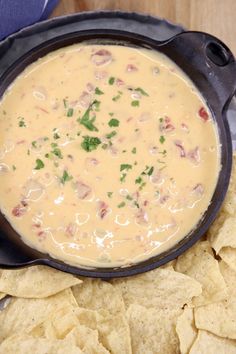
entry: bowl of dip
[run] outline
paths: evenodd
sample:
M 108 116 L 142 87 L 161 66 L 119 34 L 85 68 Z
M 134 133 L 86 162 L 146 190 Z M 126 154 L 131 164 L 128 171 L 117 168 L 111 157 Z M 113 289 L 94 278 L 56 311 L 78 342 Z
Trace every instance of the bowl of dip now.
M 14 63 L 4 75 L 0 84 L 0 194 L 1 228 L 14 243 L 34 257 L 33 263 L 50 265 L 56 268 L 78 274 L 96 277 L 111 277 L 132 275 L 152 269 L 173 259 L 190 247 L 203 235 L 214 220 L 223 201 L 229 182 L 232 159 L 231 138 L 225 114 L 226 107 L 235 90 L 235 61 L 229 49 L 215 37 L 199 32 L 184 32 L 162 43 L 142 36 L 120 31 L 90 30 L 63 35 L 36 47 Z

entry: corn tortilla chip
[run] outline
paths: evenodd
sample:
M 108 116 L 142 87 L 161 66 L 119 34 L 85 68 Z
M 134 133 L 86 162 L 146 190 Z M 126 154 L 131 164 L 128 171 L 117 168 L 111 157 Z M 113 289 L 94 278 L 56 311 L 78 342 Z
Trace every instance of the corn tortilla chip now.
M 232 269 L 236 272 L 236 248 L 226 247 L 224 247 L 224 248 L 220 250 L 219 255 L 224 262 Z
M 209 332 L 200 330 L 196 339 L 189 353 L 190 354 L 236 354 L 236 341 L 219 337 Z
M 46 266 L 35 266 L 27 268 L 12 270 L 0 270 L 0 291 L 5 293 L 16 297 L 33 298 L 42 298 L 47 297 L 53 295 L 74 285 L 81 283 L 82 281 L 70 274 L 65 273 Z
M 59 293 L 50 297 L 43 299 L 34 299 L 12 298 L 8 306 L 2 311 L 0 311 L 0 323 L 1 327 L 0 334 L 0 342 L 11 335 L 20 333 L 24 332 L 25 333 L 30 331 L 36 326 L 44 321 L 54 313 L 58 311 L 63 308 L 69 311 L 77 306 L 77 304 L 72 293 L 71 289 L 67 289 Z
M 5 293 L 0 292 L 0 300 L 4 298 L 7 294 L 3 294 Z
M 148 308 L 152 307 L 159 309 L 167 308 L 171 311 L 176 308 L 180 308 L 184 305 L 189 303 L 193 297 L 201 294 L 201 285 L 195 280 L 185 275 L 169 269 L 158 269 L 133 277 L 114 280 L 113 283 L 116 288 L 121 290 L 127 308 L 132 304 L 138 304 Z
M 113 285 L 105 281 L 89 279 L 83 279 L 83 283 L 75 286 L 72 289 L 74 295 L 77 302 L 80 307 L 96 310 L 106 309 L 113 314 L 124 312 L 125 308 L 123 299 L 119 289 L 115 289 Z
M 227 296 L 227 291 L 225 282 L 223 277 L 220 271 L 218 261 L 214 258 L 212 250 L 208 241 L 201 241 L 197 243 L 186 252 L 178 258 L 175 269 L 179 272 L 183 273 L 193 278 L 202 284 L 202 294 L 192 299 L 193 306 L 199 306 L 218 301 L 225 299 Z
M 196 326 L 197 328 L 209 331 L 219 336 L 231 339 L 236 339 L 236 279 L 236 273 L 226 265 L 222 260 L 220 263 L 220 269 L 226 283 L 228 291 L 228 299 L 219 302 L 196 308 L 194 313 Z
M 181 354 L 188 354 L 191 347 L 193 343 L 197 336 L 197 330 L 195 326 L 194 320 L 193 309 L 186 306 L 184 309 L 183 313 L 178 317 L 176 327 L 176 331 L 179 339 L 180 345 L 180 350 Z
M 132 348 L 132 352 L 136 354 L 158 354 L 156 353 L 165 354 L 175 354 L 180 353 L 179 348 L 179 343 L 177 334 L 175 328 L 177 317 L 184 311 L 180 309 L 175 309 L 171 314 L 164 309 L 147 308 L 133 303 L 127 310 L 127 317 L 130 327 Z
M 35 338 L 30 336 L 26 334 L 18 334 L 20 335 L 15 335 L 8 338 L 0 345 L 0 354 L 11 354 L 15 353 L 20 354 L 25 354 L 29 353 L 36 354 L 66 354 L 64 353 L 73 354 L 84 354 L 79 348 L 72 344 L 70 340 L 51 340 L 44 338 Z
M 211 239 L 211 246 L 213 247 L 217 254 L 219 253 L 221 249 L 225 247 L 229 247 L 236 248 L 236 236 L 235 238 L 236 232 L 236 219 L 235 217 L 231 217 L 226 219 L 221 227 L 218 232 L 214 235 L 214 239 L 212 236 Z

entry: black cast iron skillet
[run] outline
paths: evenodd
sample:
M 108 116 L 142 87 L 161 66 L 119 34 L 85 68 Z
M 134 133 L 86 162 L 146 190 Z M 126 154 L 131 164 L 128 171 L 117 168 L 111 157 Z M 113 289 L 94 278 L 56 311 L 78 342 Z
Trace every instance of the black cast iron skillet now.
M 54 50 L 65 46 L 84 41 L 94 44 L 114 44 L 126 46 L 151 48 L 165 54 L 177 64 L 190 78 L 202 94 L 215 120 L 218 130 L 221 147 L 221 163 L 222 167 L 219 173 L 217 184 L 211 203 L 195 229 L 177 244 L 166 252 L 139 263 L 117 268 L 82 268 L 71 266 L 35 250 L 24 244 L 20 237 L 3 216 L 0 212 L 0 228 L 7 236 L 13 247 L 19 249 L 17 250 L 33 259 L 24 263 L 5 265 L 0 264 L 2 268 L 14 268 L 41 264 L 48 265 L 57 269 L 84 276 L 107 278 L 128 276 L 148 271 L 166 263 L 175 258 L 192 246 L 207 230 L 216 217 L 227 191 L 231 171 L 232 159 L 232 146 L 230 133 L 226 117 L 227 106 L 236 90 L 236 63 L 232 54 L 225 44 L 216 38 L 205 33 L 199 32 L 183 32 L 162 43 L 143 36 L 118 30 L 88 30 L 66 34 L 48 41 L 36 47 L 20 58 L 5 72 L 0 83 L 0 98 L 9 85 L 27 66 L 39 58 Z

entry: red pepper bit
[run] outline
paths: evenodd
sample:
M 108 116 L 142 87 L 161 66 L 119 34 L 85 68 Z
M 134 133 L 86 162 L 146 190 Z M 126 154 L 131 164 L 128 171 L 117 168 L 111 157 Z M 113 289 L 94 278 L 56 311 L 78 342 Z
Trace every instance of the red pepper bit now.
M 208 113 L 207 112 L 204 107 L 201 107 L 198 112 L 198 114 L 200 117 L 204 122 L 208 121 L 209 117 Z

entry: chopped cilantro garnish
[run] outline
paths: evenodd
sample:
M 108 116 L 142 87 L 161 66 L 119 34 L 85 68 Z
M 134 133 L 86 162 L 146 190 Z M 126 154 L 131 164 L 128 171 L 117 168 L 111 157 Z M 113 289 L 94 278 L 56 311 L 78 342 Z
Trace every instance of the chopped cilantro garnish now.
M 131 169 L 132 169 L 132 165 L 128 164 L 121 164 L 120 167 L 120 171 L 126 170 L 127 171 Z
M 124 201 L 122 202 L 116 206 L 119 208 L 121 208 L 125 206 L 125 202 Z
M 104 144 L 106 143 L 102 144 L 102 149 L 106 150 L 108 148 L 108 144 Z
M 57 147 L 53 147 L 55 148 L 50 152 L 59 158 L 62 159 L 63 158 L 61 150 Z M 53 145 L 52 143 L 51 145 Z
M 146 184 L 146 182 L 142 182 L 139 188 L 139 190 L 142 190 L 143 188 Z
M 109 85 L 113 85 L 115 81 L 115 78 L 114 77 L 110 77 L 108 81 Z
M 63 99 L 64 108 L 67 108 L 67 100 L 65 99 Z
M 60 138 L 59 134 L 58 133 L 54 133 L 53 137 L 55 140 Z
M 143 181 L 142 177 L 138 176 L 140 177 L 136 178 L 135 183 L 136 184 L 141 184 Z
M 121 94 L 119 94 L 115 96 L 112 98 L 113 101 L 116 102 L 121 98 Z
M 146 92 L 141 88 L 139 87 L 134 90 L 141 93 L 141 94 L 145 96 L 150 96 L 146 93 L 148 92 Z
M 134 147 L 131 152 L 134 154 L 136 154 L 136 150 L 137 152 L 136 147 Z
M 127 200 L 132 201 L 134 199 L 129 195 L 127 195 L 126 198 Z
M 104 94 L 103 90 L 102 92 L 97 86 L 95 89 L 95 93 L 96 95 L 100 95 Z
M 150 167 L 149 172 L 148 170 L 147 175 L 151 176 L 154 170 L 154 167 L 152 167 L 154 166 Z
M 27 155 L 30 155 L 30 150 L 28 148 L 27 153 Z
M 159 118 L 159 122 L 162 123 L 163 122 L 163 118 L 161 118 L 163 117 Z
M 44 137 L 43 139 L 44 141 L 48 141 L 50 139 L 48 137 Z
M 165 141 L 165 138 L 162 134 L 159 139 L 159 140 L 162 145 Z
M 111 117 L 115 114 L 111 112 L 109 114 Z
M 45 155 L 45 158 L 49 158 L 50 156 L 49 152 L 48 154 L 47 152 Z
M 32 147 L 37 148 L 37 141 L 34 141 L 31 143 Z
M 125 182 L 125 179 L 127 175 L 126 173 L 123 173 L 121 177 L 120 178 L 120 182 L 123 182 L 121 183 Z
M 118 127 L 120 123 L 119 120 L 118 120 L 114 118 L 112 118 L 108 123 L 109 126 L 112 127 Z
M 74 109 L 73 108 L 69 108 L 67 112 L 67 117 L 72 117 L 74 112 Z
M 138 208 L 140 208 L 140 207 L 137 201 L 134 201 L 134 205 Z
M 109 139 L 115 136 L 117 133 L 116 131 L 112 131 L 112 132 L 107 134 L 106 137 L 108 139 Z
M 39 170 L 43 168 L 44 168 L 44 164 L 42 160 L 38 159 L 36 159 L 36 167 L 33 169 L 38 170 Z
M 58 144 L 56 143 L 51 143 L 51 147 L 54 148 L 58 146 Z
M 26 127 L 26 125 L 23 117 L 18 117 L 19 120 L 18 125 L 20 127 Z
M 88 130 L 93 131 L 98 131 L 98 130 L 94 124 L 93 124 L 96 118 L 95 116 L 91 118 L 90 117 L 90 112 L 92 111 L 93 107 L 93 105 L 99 103 L 97 102 L 100 102 L 95 100 L 88 108 L 85 112 L 82 118 L 78 118 L 77 120 L 80 124 L 85 126 Z
M 66 184 L 64 183 L 73 179 L 72 175 L 71 177 L 65 169 L 62 176 L 60 179 L 61 183 L 64 184 Z
M 14 171 L 16 170 L 16 166 L 14 165 L 12 165 L 13 172 Z
M 139 104 L 139 101 L 137 100 L 135 100 L 131 102 L 131 106 L 136 107 L 137 106 L 138 108 Z
M 99 111 L 100 105 L 101 102 L 97 100 L 95 100 L 94 102 L 93 100 L 92 107 L 94 109 L 96 110 L 94 111 Z
M 111 198 L 113 193 L 114 192 L 107 192 L 108 197 Z
M 84 139 L 82 143 L 81 142 L 81 146 L 85 151 L 89 152 L 97 149 L 98 145 L 101 144 L 101 140 L 98 138 L 97 137 L 83 136 L 83 140 Z

